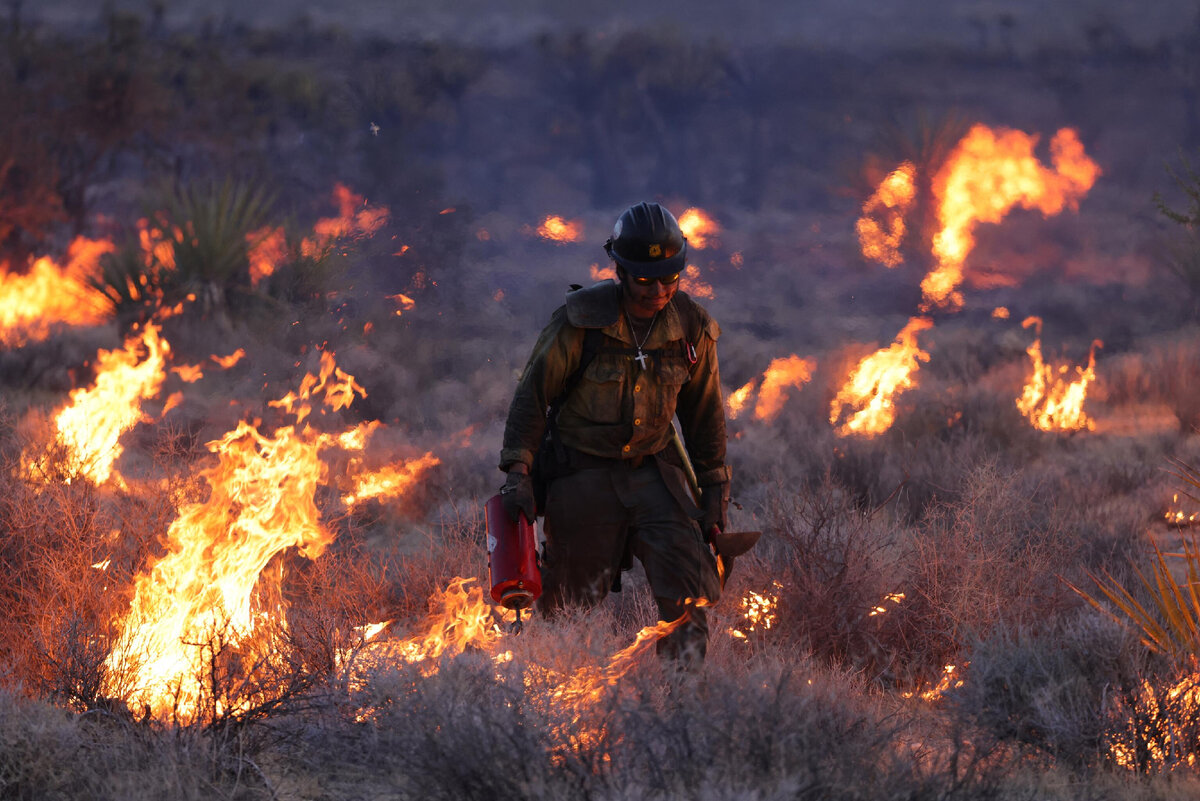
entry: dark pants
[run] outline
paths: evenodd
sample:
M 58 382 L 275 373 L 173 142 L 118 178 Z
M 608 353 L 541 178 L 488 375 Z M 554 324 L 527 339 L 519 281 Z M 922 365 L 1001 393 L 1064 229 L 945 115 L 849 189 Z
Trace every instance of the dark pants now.
M 594 605 L 604 599 L 619 572 L 627 544 L 643 566 L 662 620 L 675 620 L 686 612 L 691 619 L 659 642 L 658 653 L 698 662 L 704 658 L 708 631 L 706 610 L 687 601 L 701 598 L 715 604 L 721 589 L 714 558 L 697 524 L 669 490 L 655 459 L 649 459 L 636 469 L 619 465 L 581 470 L 556 480 L 549 486 L 545 516 L 545 545 L 540 609 L 548 615 L 565 605 Z

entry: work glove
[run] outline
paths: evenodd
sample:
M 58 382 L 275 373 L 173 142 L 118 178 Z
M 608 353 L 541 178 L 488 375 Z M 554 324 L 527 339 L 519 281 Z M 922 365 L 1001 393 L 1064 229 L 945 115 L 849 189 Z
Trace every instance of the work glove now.
M 702 502 L 703 514 L 701 525 L 706 541 L 710 541 L 714 527 L 720 531 L 725 531 L 727 527 L 727 511 L 730 500 L 730 482 L 723 482 L 706 486 L 702 490 Z
M 520 522 L 519 513 L 523 512 L 530 523 L 536 519 L 536 508 L 532 480 L 529 475 L 511 470 L 507 475 L 506 482 L 500 491 L 502 503 L 506 512 L 514 522 Z

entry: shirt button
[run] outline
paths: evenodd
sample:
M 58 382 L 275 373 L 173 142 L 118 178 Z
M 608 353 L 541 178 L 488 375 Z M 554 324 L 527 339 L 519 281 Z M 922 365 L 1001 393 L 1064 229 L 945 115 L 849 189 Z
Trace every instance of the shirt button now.
M 623 446 L 623 450 L 624 452 L 628 452 L 631 450 L 631 446 L 627 444 L 628 445 Z
M 641 425 L 641 420 L 640 418 L 636 418 L 634 421 L 634 425 Z

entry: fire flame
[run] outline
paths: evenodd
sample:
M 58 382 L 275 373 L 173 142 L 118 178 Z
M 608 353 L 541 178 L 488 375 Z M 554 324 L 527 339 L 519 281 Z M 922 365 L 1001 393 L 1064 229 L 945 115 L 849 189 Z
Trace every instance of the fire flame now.
M 861 251 L 866 258 L 881 263 L 890 268 L 895 267 L 903 262 L 899 247 L 906 233 L 905 215 L 916 196 L 916 167 L 910 162 L 905 162 L 885 177 L 874 193 L 863 205 L 862 214 L 856 225 Z
M 47 256 L 37 259 L 26 274 L 10 273 L 6 263 L 0 271 L 0 344 L 11 346 L 45 339 L 56 325 L 99 325 L 109 320 L 110 312 L 103 295 L 89 285 L 89 279 L 99 275 L 100 256 L 115 249 L 111 242 L 78 237 L 69 246 L 65 265 L 60 265 Z
M 407 491 L 421 476 L 427 469 L 440 463 L 440 459 L 431 452 L 427 452 L 421 457 L 404 462 L 397 466 L 387 466 L 375 471 L 360 473 L 354 477 L 355 487 L 353 491 L 342 496 L 342 502 L 351 507 L 369 498 L 395 497 Z
M 907 692 L 901 694 L 906 698 L 918 697 L 927 702 L 934 702 L 947 692 L 962 686 L 964 682 L 955 665 L 946 665 L 936 685 L 919 693 Z
M 123 351 L 98 351 L 95 381 L 91 387 L 72 390 L 68 404 L 55 416 L 56 441 L 65 447 L 68 454 L 69 473 L 78 473 L 99 486 L 113 477 L 115 463 L 122 453 L 121 435 L 146 418 L 141 406 L 141 401 L 157 397 L 165 377 L 165 360 L 170 351 L 169 343 L 160 338 L 160 328 L 154 324 L 147 324 L 141 334 L 128 336 Z M 33 477 L 41 473 L 30 456 L 23 459 L 25 475 Z
M 690 207 L 683 212 L 678 219 L 678 223 L 682 232 L 687 239 L 689 247 L 703 249 L 716 244 L 714 237 L 721 231 L 721 226 L 706 212 L 700 208 Z
M 1194 674 L 1186 674 L 1169 687 L 1156 689 L 1149 680 L 1144 679 L 1132 703 L 1124 702 L 1118 697 L 1118 714 L 1124 714 L 1127 722 L 1110 744 L 1110 752 L 1118 765 L 1133 770 L 1139 770 L 1145 767 L 1160 768 L 1167 764 L 1168 757 L 1179 759 L 1192 767 L 1196 766 L 1197 758 L 1194 740 L 1186 739 L 1170 722 L 1175 712 L 1193 717 L 1200 706 L 1200 679 Z
M 729 395 L 726 401 L 727 412 L 731 419 L 736 419 L 745 407 L 751 395 L 758 385 L 757 401 L 754 408 L 754 416 L 756 420 L 768 421 L 777 416 L 785 404 L 789 389 L 799 389 L 811 380 L 816 364 L 815 359 L 793 355 L 772 360 L 763 374 L 760 385 L 758 379 L 753 379 Z
M 1032 361 L 1031 371 L 1021 397 L 1016 402 L 1018 409 L 1039 429 L 1045 431 L 1062 431 L 1093 430 L 1096 424 L 1082 409 L 1089 384 L 1095 380 L 1095 350 L 1104 344 L 1098 340 L 1092 343 L 1086 368 L 1075 367 L 1077 378 L 1073 381 L 1066 381 L 1063 377 L 1068 371 L 1068 365 L 1063 364 L 1055 368 L 1044 363 L 1040 342 L 1042 323 L 1040 318 L 1031 316 L 1022 323 L 1023 328 L 1036 328 L 1036 339 L 1026 350 Z
M 580 221 L 569 221 L 557 215 L 553 215 L 545 218 L 537 229 L 537 233 L 541 238 L 562 243 L 572 243 L 581 241 L 583 237 L 583 227 Z
M 679 286 L 681 290 L 694 297 L 706 299 L 712 299 L 716 297 L 712 285 L 701 279 L 699 268 L 694 265 L 688 265 L 681 276 Z
M 594 263 L 590 266 L 590 273 L 591 279 L 595 282 L 600 282 L 606 280 L 616 280 L 617 278 L 615 267 L 611 264 L 601 268 L 598 264 Z
M 286 625 L 278 587 L 282 572 L 264 570 L 283 550 L 294 546 L 304 558 L 317 558 L 334 538 L 320 520 L 314 493 L 328 472 L 317 451 L 338 441 L 303 424 L 317 398 L 332 410 L 344 409 L 356 395 L 366 395 L 353 378 L 337 368 L 331 353 L 323 352 L 319 375 L 305 375 L 299 390 L 271 403 L 294 420 L 268 436 L 246 421 L 206 447 L 216 455 L 217 463 L 199 472 L 210 491 L 205 501 L 183 505 L 167 532 L 168 554 L 137 578 L 129 611 L 120 622 L 121 633 L 106 662 L 114 685 L 108 691 L 144 708 L 158 719 L 173 715 L 183 722 L 193 720 L 208 703 L 224 713 L 227 700 L 207 698 L 204 678 L 211 662 L 224 647 L 238 648 L 246 665 L 269 661 L 274 650 L 263 640 Z
M 918 347 L 916 339 L 918 333 L 932 327 L 932 320 L 924 317 L 912 317 L 892 344 L 861 360 L 831 404 L 830 423 L 836 425 L 845 408 L 856 409 L 836 431 L 841 436 L 855 434 L 871 437 L 884 432 L 891 426 L 895 417 L 894 396 L 915 384 L 915 373 L 921 361 L 928 361 L 929 355 Z
M 934 235 L 932 252 L 937 264 L 922 282 L 925 309 L 961 306 L 961 296 L 957 290 L 962 281 L 965 260 L 974 246 L 973 230 L 978 223 L 999 223 L 1016 204 L 1027 209 L 1038 209 L 1046 216 L 1058 214 L 1065 208 L 1076 208 L 1080 198 L 1087 193 L 1100 173 L 1099 167 L 1085 153 L 1076 133 L 1070 129 L 1060 129 L 1052 139 L 1050 145 L 1053 169 L 1044 168 L 1033 153 L 1038 137 L 1018 131 L 975 125 L 964 137 L 933 180 L 940 230 Z

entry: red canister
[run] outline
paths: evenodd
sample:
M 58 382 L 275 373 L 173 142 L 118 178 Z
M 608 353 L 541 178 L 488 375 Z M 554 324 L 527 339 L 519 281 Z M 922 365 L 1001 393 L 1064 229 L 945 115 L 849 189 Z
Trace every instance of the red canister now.
M 491 596 L 495 602 L 510 609 L 523 609 L 531 605 L 540 596 L 542 589 L 540 573 L 537 562 L 537 534 L 536 523 L 530 521 L 520 512 L 520 522 L 514 522 L 504 508 L 501 495 L 496 494 L 487 501 L 485 508 Z

